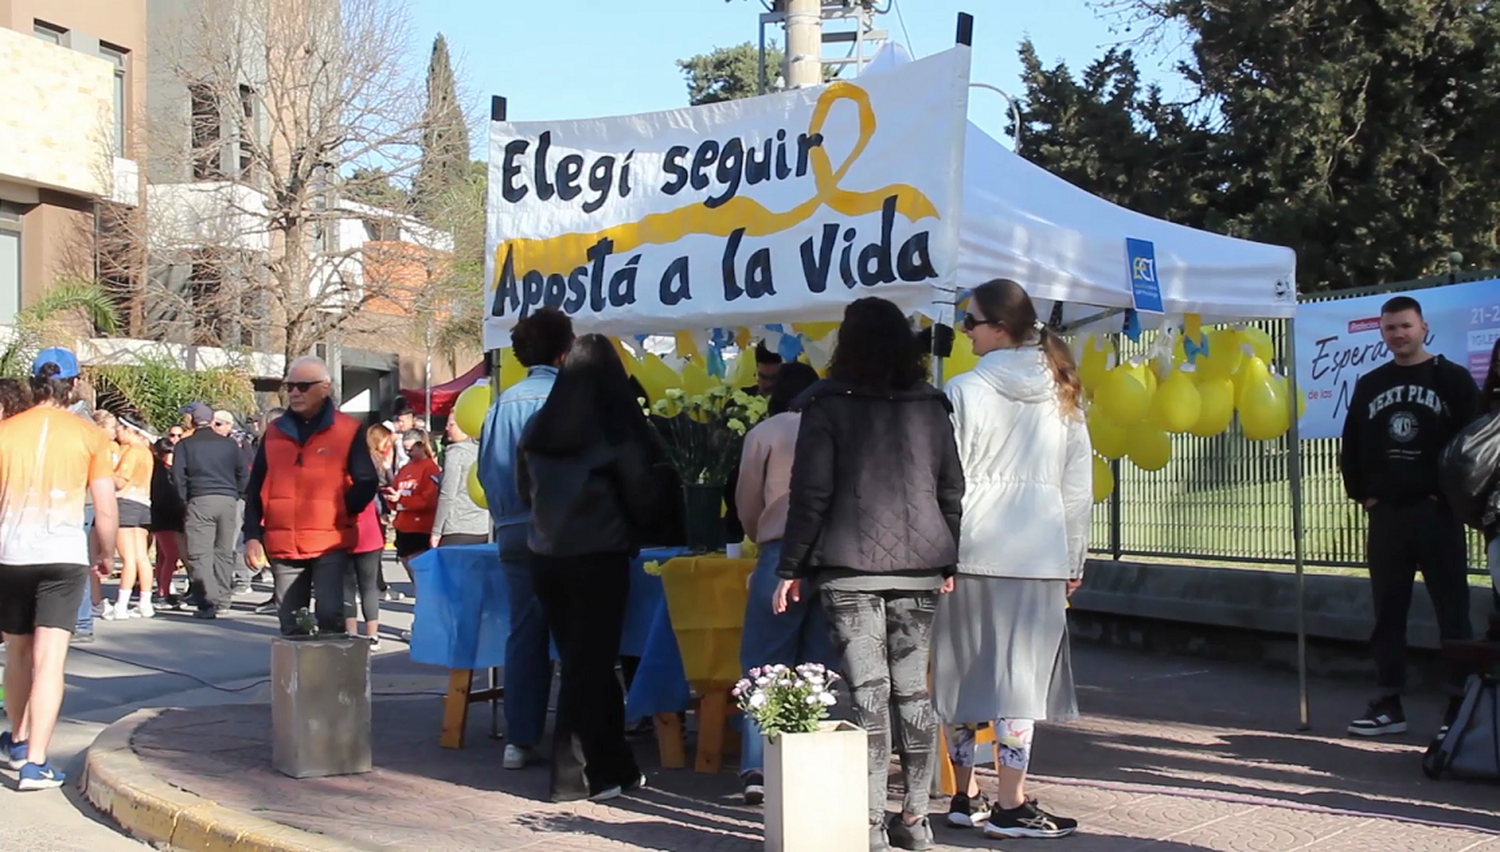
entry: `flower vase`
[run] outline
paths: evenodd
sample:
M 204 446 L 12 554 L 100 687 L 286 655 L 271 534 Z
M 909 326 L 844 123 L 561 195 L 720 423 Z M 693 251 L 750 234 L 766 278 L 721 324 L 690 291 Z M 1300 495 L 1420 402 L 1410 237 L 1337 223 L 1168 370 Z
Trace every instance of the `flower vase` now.
M 686 545 L 690 551 L 701 554 L 715 552 L 723 549 L 725 537 L 725 526 L 722 514 L 723 496 L 723 485 L 685 485 L 684 490 L 684 524 Z
M 864 730 L 846 722 L 822 722 L 817 733 L 785 734 L 765 738 L 764 765 L 765 793 L 764 811 L 766 852 L 865 852 L 869 849 L 868 796 L 868 735 Z

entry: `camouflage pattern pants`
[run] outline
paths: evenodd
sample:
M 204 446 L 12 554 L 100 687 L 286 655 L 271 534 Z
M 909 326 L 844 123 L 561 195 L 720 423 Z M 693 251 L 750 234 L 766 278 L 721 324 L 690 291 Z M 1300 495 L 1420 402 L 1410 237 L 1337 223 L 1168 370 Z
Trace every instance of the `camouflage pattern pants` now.
M 833 640 L 851 691 L 855 721 L 868 732 L 869 812 L 871 826 L 885 819 L 890 758 L 892 751 L 892 708 L 900 725 L 898 738 L 904 794 L 903 812 L 926 816 L 935 761 L 936 721 L 928 689 L 930 638 L 937 605 L 936 592 L 887 591 L 883 592 L 825 590 L 821 593 Z

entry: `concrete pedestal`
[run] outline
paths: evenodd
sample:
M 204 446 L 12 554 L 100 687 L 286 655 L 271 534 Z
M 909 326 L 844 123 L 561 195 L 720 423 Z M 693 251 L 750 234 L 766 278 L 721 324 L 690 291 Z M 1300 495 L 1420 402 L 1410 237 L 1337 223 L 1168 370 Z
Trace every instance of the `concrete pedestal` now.
M 366 773 L 372 770 L 371 739 L 370 645 L 359 637 L 324 638 L 276 638 L 272 642 L 271 676 L 272 680 L 273 768 L 293 778 L 306 778 Z

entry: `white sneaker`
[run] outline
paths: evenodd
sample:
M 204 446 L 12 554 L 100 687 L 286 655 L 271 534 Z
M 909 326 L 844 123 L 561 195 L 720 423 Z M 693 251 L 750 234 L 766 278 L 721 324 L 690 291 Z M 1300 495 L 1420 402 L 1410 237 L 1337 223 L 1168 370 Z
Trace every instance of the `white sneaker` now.
M 111 611 L 113 605 L 107 602 L 93 604 L 91 608 L 93 617 L 97 619 L 102 618 L 107 618 L 106 613 Z
M 155 611 L 154 606 L 147 600 L 141 603 L 138 608 L 131 613 L 132 617 L 151 618 L 155 617 Z
M 525 768 L 530 758 L 530 752 L 527 748 L 511 744 L 505 746 L 503 761 L 503 768 L 507 770 L 520 770 Z
M 97 617 L 107 621 L 111 621 L 116 620 L 117 616 L 115 605 L 108 601 L 102 603 L 102 609 L 96 606 Z

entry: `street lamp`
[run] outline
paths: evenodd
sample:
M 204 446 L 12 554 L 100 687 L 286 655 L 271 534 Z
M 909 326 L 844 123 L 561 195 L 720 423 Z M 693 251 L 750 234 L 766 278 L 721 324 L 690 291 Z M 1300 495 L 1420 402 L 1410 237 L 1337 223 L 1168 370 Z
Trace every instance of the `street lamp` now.
M 980 88 L 992 91 L 1005 98 L 1010 107 L 1013 121 L 1013 136 L 1016 150 L 1018 151 L 1021 141 L 1022 126 L 1020 109 L 1016 99 L 998 87 L 988 83 L 970 82 L 969 87 L 974 88 Z

